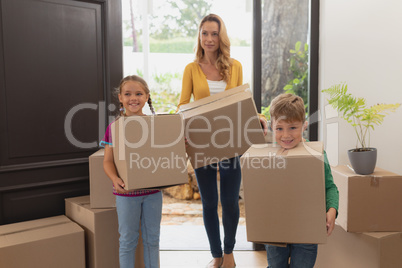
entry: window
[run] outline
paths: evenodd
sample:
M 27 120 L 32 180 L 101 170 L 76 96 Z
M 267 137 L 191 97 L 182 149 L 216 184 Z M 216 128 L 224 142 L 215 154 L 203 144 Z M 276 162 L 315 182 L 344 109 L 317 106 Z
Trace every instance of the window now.
M 254 76 L 254 97 L 257 107 L 261 108 L 261 112 L 268 115 L 268 107 L 272 99 L 279 94 L 287 92 L 301 96 L 304 100 L 306 105 L 306 115 L 309 122 L 309 126 L 306 137 L 312 140 L 317 140 L 317 123 L 318 117 L 317 113 L 318 99 L 318 22 L 319 0 L 254 0 L 254 45 L 253 50 L 255 71 Z
M 182 74 L 186 65 L 195 59 L 194 48 L 196 44 L 199 23 L 204 16 L 210 13 L 214 13 L 220 16 L 225 23 L 231 43 L 231 56 L 241 62 L 243 66 L 243 82 L 252 84 L 252 0 L 226 0 L 222 1 L 202 0 L 155 0 L 151 1 L 141 0 L 122 0 L 123 16 L 123 39 L 124 46 L 123 51 L 124 75 L 137 74 L 143 77 L 149 85 L 153 102 L 157 112 L 171 113 L 175 112 L 181 90 Z

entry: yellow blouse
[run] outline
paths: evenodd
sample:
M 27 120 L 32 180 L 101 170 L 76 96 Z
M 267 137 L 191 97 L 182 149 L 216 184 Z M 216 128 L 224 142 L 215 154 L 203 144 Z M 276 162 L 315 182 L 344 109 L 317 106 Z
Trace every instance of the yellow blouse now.
M 182 85 L 182 89 L 179 103 L 178 108 L 182 105 L 190 102 L 191 97 L 192 93 L 195 101 L 211 95 L 210 94 L 209 88 L 206 77 L 201 68 L 197 62 L 192 62 L 186 66 L 183 75 Z M 226 90 L 242 85 L 243 81 L 242 66 L 240 62 L 234 59 L 233 60 L 230 70 L 230 79 L 226 86 L 225 90 Z

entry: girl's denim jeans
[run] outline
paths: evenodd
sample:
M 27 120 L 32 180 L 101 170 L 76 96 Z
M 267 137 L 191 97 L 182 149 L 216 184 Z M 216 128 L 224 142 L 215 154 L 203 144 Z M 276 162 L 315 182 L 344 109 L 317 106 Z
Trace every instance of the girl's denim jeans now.
M 159 268 L 159 248 L 160 228 L 162 209 L 162 192 L 156 192 L 158 193 L 141 196 L 116 196 L 116 204 L 118 219 L 120 237 L 119 240 L 119 254 L 120 268 L 133 268 L 135 252 L 139 237 L 140 221 L 144 248 L 144 262 L 146 268 Z

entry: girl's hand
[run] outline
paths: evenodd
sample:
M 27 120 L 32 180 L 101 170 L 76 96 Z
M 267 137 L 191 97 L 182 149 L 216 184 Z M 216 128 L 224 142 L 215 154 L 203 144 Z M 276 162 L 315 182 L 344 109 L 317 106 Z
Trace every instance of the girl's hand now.
M 268 132 L 268 124 L 265 118 L 261 117 L 259 118 L 262 128 L 263 128 L 264 136 L 266 136 Z
M 335 208 L 330 208 L 326 214 L 326 219 L 327 235 L 330 236 L 335 226 L 336 210 Z
M 129 192 L 129 191 L 124 189 L 125 185 L 123 180 L 121 178 L 117 178 L 113 183 L 115 189 L 117 193 L 121 194 L 125 194 Z

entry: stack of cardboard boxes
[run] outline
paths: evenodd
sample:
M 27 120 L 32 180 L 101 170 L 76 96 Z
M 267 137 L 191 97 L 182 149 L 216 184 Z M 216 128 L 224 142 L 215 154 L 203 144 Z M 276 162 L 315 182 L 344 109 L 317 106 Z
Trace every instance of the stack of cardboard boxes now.
M 187 182 L 187 171 L 183 129 L 183 121 L 181 115 L 160 115 L 152 116 L 120 118 L 111 125 L 115 163 L 120 177 L 124 180 L 127 190 L 157 188 L 180 184 Z M 65 199 L 66 214 L 70 219 L 77 223 L 85 230 L 86 246 L 86 258 L 88 267 L 95 268 L 119 268 L 119 240 L 117 214 L 115 206 L 115 195 L 113 195 L 113 184 L 103 170 L 104 148 L 89 156 L 90 182 L 90 196 L 85 196 Z M 144 267 L 142 238 L 140 237 L 135 255 L 135 267 Z M 134 140 L 138 137 L 146 137 L 139 140 Z
M 90 196 L 80 196 L 82 197 L 69 198 L 65 200 L 66 216 L 79 225 L 85 232 L 85 243 L 86 267 L 95 268 L 119 268 L 119 238 L 116 208 L 91 208 Z M 144 267 L 142 239 L 140 237 L 135 255 L 136 267 Z
M 69 268 L 73 267 L 80 268 L 85 268 L 85 261 L 84 230 L 77 224 L 73 222 L 63 215 L 47 218 L 11 224 L 0 226 L 0 267 L 9 268 L 19 268 L 28 267 L 32 268 L 55 267 Z
M 402 176 L 377 167 L 372 175 L 357 175 L 347 166 L 332 167 L 334 181 L 339 190 L 339 212 L 336 226 L 332 234 L 328 239 L 328 243 L 319 247 L 317 262 L 315 267 L 323 268 L 342 267 L 365 268 L 385 268 L 402 267 Z

